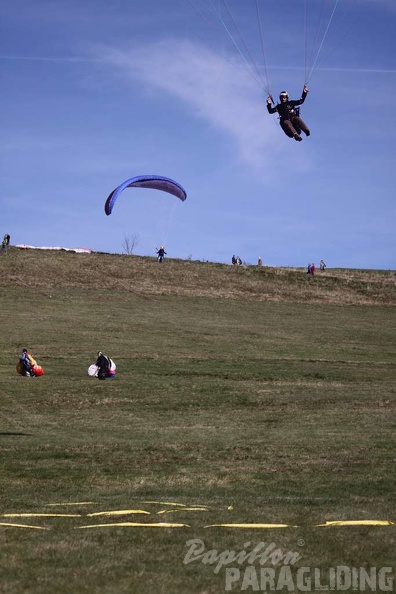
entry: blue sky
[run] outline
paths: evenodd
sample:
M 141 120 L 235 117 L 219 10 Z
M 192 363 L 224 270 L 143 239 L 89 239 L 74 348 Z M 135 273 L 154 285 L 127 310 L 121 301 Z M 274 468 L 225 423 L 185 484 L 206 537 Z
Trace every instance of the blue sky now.
M 12 244 L 90 248 L 96 251 L 122 253 L 125 238 L 135 238 L 137 255 L 153 255 L 161 243 L 170 257 L 229 262 L 233 254 L 254 265 L 260 255 L 265 265 L 301 266 L 324 259 L 329 267 L 394 269 L 396 264 L 395 213 L 396 128 L 393 97 L 396 93 L 396 1 L 390 0 L 132 0 L 16 0 L 2 4 L 0 54 L 2 89 L 0 168 L 1 235 L 9 231 Z M 265 102 L 269 90 L 275 99 L 284 88 L 292 98 L 299 98 L 305 81 L 310 91 L 301 113 L 313 133 L 298 144 L 284 135 L 275 116 L 268 115 Z M 184 204 L 169 194 L 147 189 L 125 189 L 109 217 L 102 210 L 108 194 L 122 181 L 139 174 L 157 174 L 173 178 L 185 188 L 188 196 Z

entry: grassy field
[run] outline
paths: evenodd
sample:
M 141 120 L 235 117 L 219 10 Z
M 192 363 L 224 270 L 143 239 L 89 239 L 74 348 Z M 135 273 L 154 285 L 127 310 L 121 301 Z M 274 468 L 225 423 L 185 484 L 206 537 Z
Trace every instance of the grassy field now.
M 88 255 L 46 251 L 20 251 L 14 248 L 0 258 L 1 335 L 3 351 L 0 363 L 0 544 L 0 593 L 76 593 L 213 594 L 226 591 L 260 591 L 248 568 L 257 571 L 261 591 L 301 592 L 296 582 L 299 567 L 320 568 L 326 585 L 328 568 L 346 567 L 367 568 L 394 567 L 395 523 L 395 336 L 396 273 L 391 271 L 329 270 L 310 279 L 303 269 L 257 268 L 175 260 L 159 265 L 151 258 L 103 254 Z M 202 539 L 206 551 L 250 551 L 261 542 L 300 557 L 290 568 L 295 588 L 264 589 L 260 583 L 260 563 L 232 562 L 215 572 L 214 554 L 185 563 L 192 539 Z M 101 382 L 86 375 L 100 348 L 117 362 L 117 378 Z M 45 370 L 45 377 L 32 379 L 17 376 L 15 367 L 23 346 L 31 350 Z M 320 526 L 326 522 L 380 520 L 389 524 Z M 231 584 L 227 567 L 240 569 L 240 580 Z M 236 524 L 282 524 L 286 527 L 240 527 Z M 265 565 L 279 572 L 280 566 L 269 562 Z M 321 591 L 312 583 L 308 592 Z M 342 592 L 357 591 L 347 585 Z

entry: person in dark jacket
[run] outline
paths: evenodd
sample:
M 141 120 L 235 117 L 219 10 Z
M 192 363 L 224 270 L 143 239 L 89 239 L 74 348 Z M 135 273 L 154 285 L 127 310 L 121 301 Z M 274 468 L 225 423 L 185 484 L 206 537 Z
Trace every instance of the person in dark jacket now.
M 7 232 L 4 236 L 1 247 L 1 251 L 7 251 L 8 245 L 9 247 L 10 240 L 10 236 Z
M 166 252 L 163 246 L 162 246 L 156 251 L 157 255 L 157 261 L 160 263 L 162 263 L 166 254 Z
M 280 125 L 287 136 L 293 138 L 297 141 L 301 141 L 301 130 L 308 136 L 310 135 L 310 131 L 304 121 L 300 118 L 298 106 L 302 105 L 304 102 L 308 92 L 308 88 L 304 85 L 301 99 L 297 100 L 290 100 L 287 91 L 282 91 L 279 97 L 280 103 L 273 106 L 273 101 L 272 96 L 267 96 L 267 109 L 270 114 L 278 113 L 280 118 Z
M 28 349 L 23 349 L 22 354 L 19 359 L 16 369 L 18 373 L 26 377 L 36 377 L 44 375 L 44 371 L 42 367 L 38 364 L 36 360 L 27 350 Z
M 32 356 L 28 353 L 27 349 L 23 349 L 22 354 L 19 359 L 21 363 L 22 370 L 21 373 L 26 377 L 34 377 L 33 368 L 32 370 L 33 365 L 35 362 Z
M 107 378 L 111 367 L 111 361 L 109 357 L 108 357 L 100 351 L 98 351 L 97 357 L 96 364 L 98 368 L 98 372 L 97 377 L 102 380 Z

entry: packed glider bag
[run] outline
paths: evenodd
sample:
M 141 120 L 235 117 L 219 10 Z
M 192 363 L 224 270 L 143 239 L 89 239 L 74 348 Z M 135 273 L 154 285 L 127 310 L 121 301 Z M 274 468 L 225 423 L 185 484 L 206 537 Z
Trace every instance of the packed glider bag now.
M 88 367 L 88 375 L 92 377 L 97 377 L 98 372 L 99 368 L 96 364 L 93 364 Z
M 44 375 L 44 371 L 40 365 L 36 365 L 32 367 L 32 370 L 35 376 L 40 376 Z

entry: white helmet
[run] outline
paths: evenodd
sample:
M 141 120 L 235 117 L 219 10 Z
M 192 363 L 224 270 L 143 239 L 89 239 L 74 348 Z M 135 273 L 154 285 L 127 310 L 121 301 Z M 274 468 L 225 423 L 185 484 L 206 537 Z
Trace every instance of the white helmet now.
M 289 96 L 287 91 L 282 91 L 279 96 L 280 101 L 282 101 L 283 98 L 286 98 L 288 101 Z

